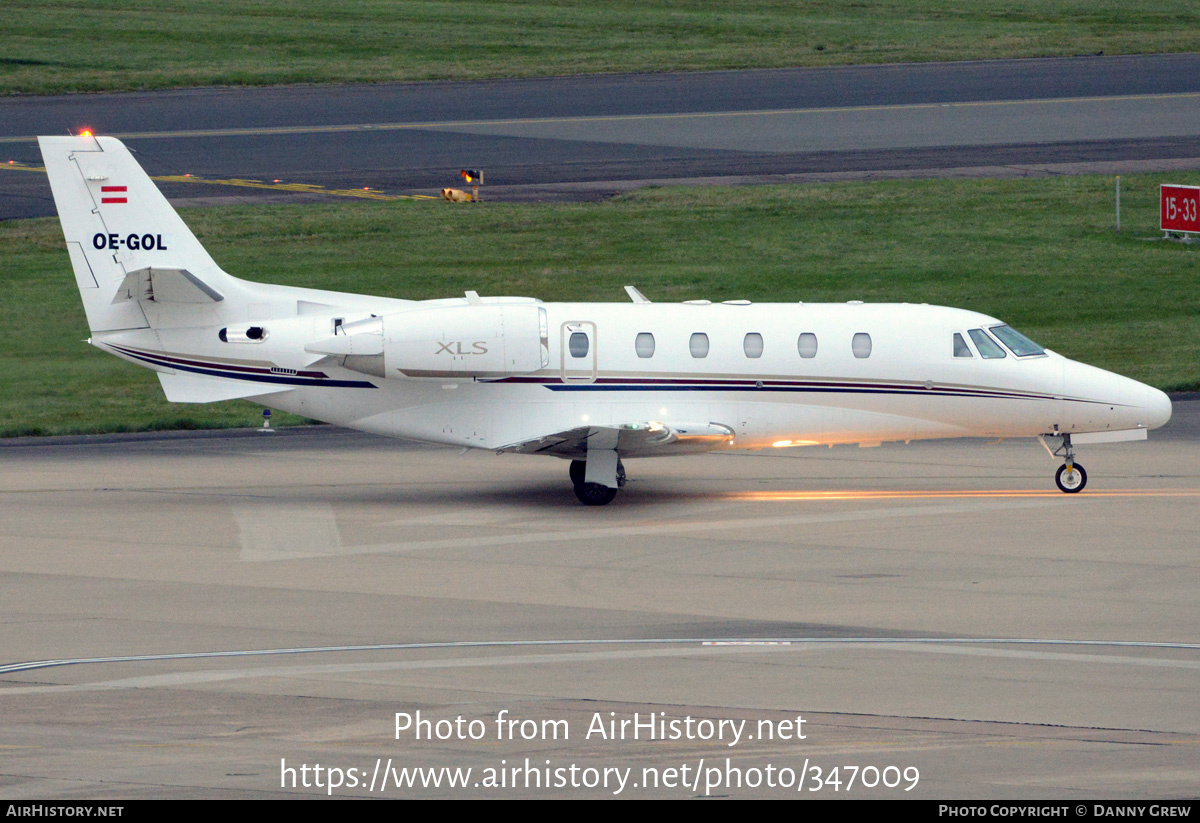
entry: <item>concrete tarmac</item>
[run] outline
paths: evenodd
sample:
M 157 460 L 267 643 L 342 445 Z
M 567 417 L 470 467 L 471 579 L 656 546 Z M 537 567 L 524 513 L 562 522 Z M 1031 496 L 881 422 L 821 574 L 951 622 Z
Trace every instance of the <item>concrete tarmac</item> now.
M 880 448 L 797 449 L 629 462 L 631 481 L 611 506 L 592 510 L 576 504 L 560 460 L 440 449 L 333 429 L 5 441 L 0 450 L 0 798 L 281 797 L 308 796 L 534 797 L 1125 798 L 1193 797 L 1200 761 L 1197 510 L 1200 496 L 1200 402 L 1177 402 L 1175 419 L 1147 442 L 1082 447 L 1090 485 L 1081 495 L 1061 495 L 1051 480 L 1057 463 L 1031 441 L 886 444 Z M 417 768 L 472 769 L 464 787 L 422 786 Z

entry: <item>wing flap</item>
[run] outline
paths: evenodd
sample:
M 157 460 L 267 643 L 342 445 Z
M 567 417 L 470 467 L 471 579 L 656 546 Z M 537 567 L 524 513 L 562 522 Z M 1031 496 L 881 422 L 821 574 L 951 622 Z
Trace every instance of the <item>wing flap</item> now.
M 726 425 L 713 422 L 691 424 L 687 423 L 664 424 L 659 422 L 647 421 L 604 426 L 581 427 L 546 434 L 502 447 L 497 451 L 530 454 L 547 454 L 576 459 L 586 459 L 589 440 L 603 437 L 607 449 L 615 434 L 615 451 L 622 457 L 664 456 L 706 452 L 729 445 L 734 441 L 734 430 Z

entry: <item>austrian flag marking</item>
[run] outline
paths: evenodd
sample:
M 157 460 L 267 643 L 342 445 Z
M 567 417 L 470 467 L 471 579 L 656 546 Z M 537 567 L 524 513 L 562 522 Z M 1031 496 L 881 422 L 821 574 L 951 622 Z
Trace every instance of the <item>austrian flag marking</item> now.
M 127 186 L 101 186 L 101 204 L 124 204 L 128 202 L 126 196 Z

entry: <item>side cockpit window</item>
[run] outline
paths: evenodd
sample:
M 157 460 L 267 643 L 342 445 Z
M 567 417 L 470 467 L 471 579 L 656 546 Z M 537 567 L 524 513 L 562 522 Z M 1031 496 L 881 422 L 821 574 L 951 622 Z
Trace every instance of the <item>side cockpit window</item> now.
M 970 329 L 968 333 L 972 339 L 982 358 L 987 359 L 998 359 L 1006 357 L 1005 351 L 989 336 L 981 329 Z
M 953 335 L 953 356 L 956 358 L 973 358 L 973 354 L 960 333 L 956 332 Z

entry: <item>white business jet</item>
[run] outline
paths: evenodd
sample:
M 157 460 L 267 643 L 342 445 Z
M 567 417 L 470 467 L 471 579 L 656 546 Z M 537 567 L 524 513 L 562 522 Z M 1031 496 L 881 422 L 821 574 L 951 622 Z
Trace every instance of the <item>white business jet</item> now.
M 751 304 L 745 301 L 655 304 L 629 286 L 630 303 L 545 303 L 533 298 L 479 296 L 413 301 L 249 282 L 229 275 L 214 262 L 121 142 L 110 137 L 41 137 L 39 141 L 91 332 L 90 344 L 156 372 L 169 401 L 194 404 L 240 398 L 363 431 L 451 445 L 567 458 L 576 495 L 584 505 L 607 505 L 626 480 L 622 458 L 679 455 L 714 451 L 962 437 L 1039 437 L 1049 453 L 1064 459 L 1055 481 L 1063 492 L 1080 492 L 1088 477 L 1074 457 L 1075 444 L 1143 439 L 1172 415 L 1168 396 L 1144 384 L 1055 355 L 995 318 L 971 311 L 920 304 Z

